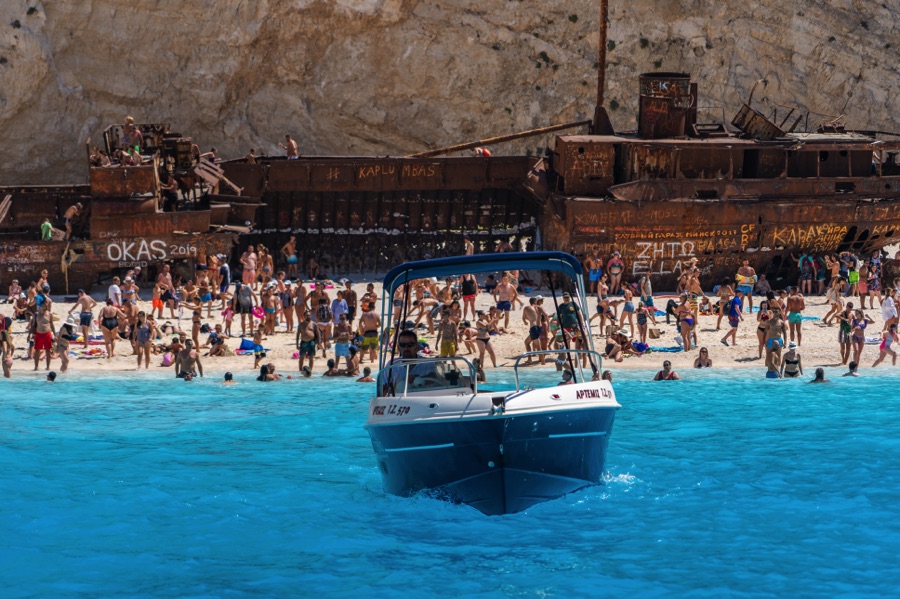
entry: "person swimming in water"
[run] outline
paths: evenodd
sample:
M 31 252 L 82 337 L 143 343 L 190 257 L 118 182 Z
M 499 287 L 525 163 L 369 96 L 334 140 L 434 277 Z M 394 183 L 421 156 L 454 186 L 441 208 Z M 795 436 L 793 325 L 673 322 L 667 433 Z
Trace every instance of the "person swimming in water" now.
M 655 381 L 674 380 L 680 380 L 680 376 L 673 370 L 671 368 L 671 362 L 667 360 L 663 362 L 663 369 L 657 372 L 653 380 Z
M 830 381 L 825 378 L 825 373 L 823 368 L 820 367 L 815 370 L 815 378 L 808 382 L 813 383 L 829 383 Z

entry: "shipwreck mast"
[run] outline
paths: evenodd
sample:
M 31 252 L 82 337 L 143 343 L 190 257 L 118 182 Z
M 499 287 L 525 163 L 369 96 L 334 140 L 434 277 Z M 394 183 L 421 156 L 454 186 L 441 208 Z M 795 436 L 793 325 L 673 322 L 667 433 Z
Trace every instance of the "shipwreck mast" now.
M 614 130 L 604 105 L 606 62 L 607 42 L 608 0 L 600 0 L 599 34 L 598 53 L 598 70 L 597 97 L 592 128 L 592 133 L 596 135 L 605 135 L 614 134 Z

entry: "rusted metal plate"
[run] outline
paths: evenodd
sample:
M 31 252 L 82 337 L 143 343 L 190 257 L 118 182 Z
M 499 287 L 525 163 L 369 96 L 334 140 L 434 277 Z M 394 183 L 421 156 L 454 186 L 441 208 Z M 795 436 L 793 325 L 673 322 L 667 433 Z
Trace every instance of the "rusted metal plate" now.
M 683 137 L 688 126 L 687 117 L 694 105 L 694 96 L 691 92 L 690 75 L 682 73 L 646 73 L 639 76 L 640 95 L 638 121 L 638 128 L 640 137 L 648 139 Z
M 592 141 L 584 138 L 572 138 L 558 137 L 556 141 L 555 169 L 563 177 L 565 193 L 575 195 L 580 194 L 603 195 L 614 181 L 615 151 L 611 144 Z
M 186 212 L 159 213 L 143 215 L 139 218 L 115 217 L 104 217 L 94 216 L 90 219 L 91 235 L 93 239 L 102 239 L 126 237 L 141 237 L 151 235 L 170 235 L 176 232 L 205 232 L 209 230 L 211 211 L 190 211 Z
M 304 191 L 309 190 L 310 167 L 308 161 L 294 160 L 286 161 L 275 161 L 268 163 L 268 179 L 266 185 L 266 192 L 277 192 Z M 226 173 L 229 171 L 226 166 Z
M 89 178 L 91 189 L 91 195 L 95 197 L 129 197 L 134 194 L 156 194 L 158 190 L 158 176 L 156 167 L 152 165 L 133 167 L 93 167 L 89 169 Z
M 266 184 L 269 168 L 269 164 L 260 163 L 254 164 L 239 162 L 226 162 L 220 164 L 224 172 L 225 177 L 243 189 L 242 195 L 261 197 L 267 189 Z
M 850 249 L 866 252 L 900 240 L 900 203 L 893 201 L 860 201 L 849 197 L 832 199 L 826 206 L 816 199 L 797 200 L 751 200 L 723 202 L 698 201 L 629 203 L 595 199 L 571 200 L 568 205 L 568 219 L 563 221 L 545 214 L 543 224 L 545 242 L 550 248 L 569 249 L 579 254 L 596 250 L 608 258 L 613 250 L 621 251 L 629 278 L 635 278 L 648 271 L 662 289 L 674 288 L 677 278 L 696 259 L 702 273 L 703 284 L 710 287 L 726 276 L 732 277 L 745 256 L 758 271 L 784 274 L 797 265 L 784 261 L 790 253 L 830 253 Z
M 137 197 L 135 198 L 123 198 L 96 200 L 90 203 L 90 207 L 91 215 L 95 217 L 105 217 L 114 216 L 121 219 L 124 215 L 154 214 L 158 207 L 158 200 L 154 197 Z
M 21 282 L 26 283 L 36 279 L 41 270 L 46 269 L 50 272 L 50 283 L 56 292 L 64 291 L 68 293 L 80 287 L 88 287 L 103 273 L 112 273 L 122 269 L 138 266 L 145 268 L 151 265 L 181 260 L 190 265 L 192 273 L 194 263 L 205 259 L 206 255 L 222 253 L 230 255 L 236 236 L 230 233 L 208 233 L 193 235 L 169 235 L 89 241 L 57 242 L 0 242 L 0 272 L 4 281 L 17 276 Z M 62 268 L 64 252 L 66 257 L 66 269 Z M 69 275 L 68 289 L 66 285 L 66 271 Z M 145 299 L 150 297 L 145 292 Z
M 733 119 L 731 124 L 752 138 L 764 141 L 771 140 L 785 135 L 785 131 L 767 119 L 761 114 L 746 104 L 743 104 L 737 115 Z

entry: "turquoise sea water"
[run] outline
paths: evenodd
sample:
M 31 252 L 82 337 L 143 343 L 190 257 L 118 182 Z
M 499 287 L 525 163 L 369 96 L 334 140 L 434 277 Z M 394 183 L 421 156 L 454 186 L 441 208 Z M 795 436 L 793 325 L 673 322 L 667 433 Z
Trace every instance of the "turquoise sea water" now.
M 692 380 L 651 384 L 648 372 L 616 373 L 619 411 L 608 453 L 609 483 L 510 516 L 486 517 L 472 509 L 424 497 L 405 499 L 384 495 L 364 424 L 370 385 L 322 379 L 263 384 L 245 378 L 239 386 L 223 387 L 210 379 L 188 384 L 158 375 L 91 377 L 77 373 L 54 385 L 31 380 L 0 381 L 0 582 L 3 597 L 100 596 L 416 596 L 523 597 L 543 596 L 722 597 L 895 595 L 900 587 L 900 393 L 900 377 L 886 369 L 879 376 L 812 386 L 800 381 L 764 381 L 753 371 L 682 372 Z

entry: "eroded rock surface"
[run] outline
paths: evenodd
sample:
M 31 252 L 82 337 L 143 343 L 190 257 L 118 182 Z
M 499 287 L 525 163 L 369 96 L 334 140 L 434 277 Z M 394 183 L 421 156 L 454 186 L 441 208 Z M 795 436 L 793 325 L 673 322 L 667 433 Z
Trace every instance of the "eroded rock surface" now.
M 88 136 L 99 141 L 102 128 L 131 114 L 140 122 L 164 122 L 227 157 L 242 155 L 252 146 L 260 153 L 278 153 L 277 143 L 287 131 L 299 140 L 302 153 L 398 155 L 592 116 L 596 93 L 598 1 L 474 0 L 152 0 L 145 2 L 4 0 L 0 12 L 0 184 L 85 181 L 84 144 Z M 754 97 L 770 112 L 786 115 L 790 105 L 814 112 L 810 123 L 841 115 L 854 127 L 894 131 L 900 102 L 900 4 L 843 0 L 805 0 L 800 2 L 715 0 L 611 1 L 606 100 L 617 129 L 636 127 L 637 74 L 655 70 L 691 72 L 699 83 L 703 120 L 729 121 L 758 78 L 770 83 Z M 550 142 L 549 136 L 494 148 L 499 153 L 533 152 Z

